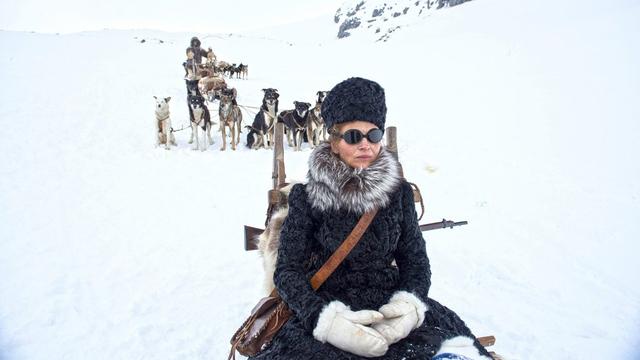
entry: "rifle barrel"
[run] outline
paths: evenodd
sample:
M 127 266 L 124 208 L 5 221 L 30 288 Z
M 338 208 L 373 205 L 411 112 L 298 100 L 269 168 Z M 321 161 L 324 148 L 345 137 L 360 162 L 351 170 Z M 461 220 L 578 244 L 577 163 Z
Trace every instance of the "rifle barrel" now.
M 442 221 L 433 223 L 425 224 L 419 226 L 421 231 L 428 231 L 438 229 L 448 228 L 452 228 L 456 226 L 466 225 L 469 223 L 466 221 L 462 221 L 456 222 L 449 220 L 443 219 Z

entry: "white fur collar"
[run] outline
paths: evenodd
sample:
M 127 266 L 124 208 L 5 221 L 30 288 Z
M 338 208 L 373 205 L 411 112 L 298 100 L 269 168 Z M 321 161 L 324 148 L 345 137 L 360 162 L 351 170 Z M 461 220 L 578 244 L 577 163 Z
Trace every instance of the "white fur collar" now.
M 310 156 L 309 161 L 308 183 L 306 189 L 311 206 L 322 211 L 333 210 L 346 210 L 359 215 L 376 207 L 383 208 L 389 203 L 392 193 L 397 190 L 402 178 L 400 172 L 400 164 L 383 146 L 377 159 L 372 162 L 370 166 L 364 169 L 355 169 L 346 164 L 336 155 L 331 150 L 330 143 L 323 143 L 314 149 Z

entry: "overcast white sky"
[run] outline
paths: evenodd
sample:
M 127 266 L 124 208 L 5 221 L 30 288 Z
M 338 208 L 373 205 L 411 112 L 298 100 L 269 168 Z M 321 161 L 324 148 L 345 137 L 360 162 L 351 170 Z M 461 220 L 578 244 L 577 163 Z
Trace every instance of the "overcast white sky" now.
M 102 1 L 68 0 L 47 1 L 43 0 L 0 0 L 0 29 L 7 30 L 30 31 L 53 33 L 65 33 L 89 30 L 114 29 L 153 29 L 171 31 L 226 32 L 234 32 L 293 22 L 323 14 L 332 14 L 341 6 L 342 0 L 272 0 L 265 1 L 255 0 L 192 0 L 180 1 L 120 0 Z

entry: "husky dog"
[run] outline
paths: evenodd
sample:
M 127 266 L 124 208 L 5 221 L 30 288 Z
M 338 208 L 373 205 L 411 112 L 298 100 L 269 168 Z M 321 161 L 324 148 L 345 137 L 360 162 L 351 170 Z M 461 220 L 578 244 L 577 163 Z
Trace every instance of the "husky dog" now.
M 157 135 L 157 139 L 156 146 L 163 144 L 165 145 L 165 149 L 169 150 L 171 145 L 177 146 L 176 142 L 171 125 L 171 122 L 169 108 L 169 102 L 171 97 L 162 98 L 158 98 L 154 96 L 156 103 L 155 113 L 156 121 Z
M 295 110 L 286 110 L 280 113 L 277 120 L 285 124 L 287 130 L 287 139 L 289 147 L 293 147 L 297 151 L 301 151 L 301 146 L 306 128 L 309 112 L 310 103 L 294 101 Z
M 317 98 L 315 107 L 310 111 L 309 116 L 307 122 L 307 138 L 311 148 L 313 148 L 320 143 L 320 136 L 322 136 L 322 141 L 326 141 L 327 137 L 327 130 L 323 119 L 321 113 L 321 109 L 322 103 L 328 92 L 326 91 L 318 91 L 317 94 L 318 98 Z
M 234 62 L 228 69 L 230 79 L 231 78 L 233 78 L 235 74 L 235 79 L 246 79 L 246 77 L 248 73 L 248 65 L 245 65 L 241 63 L 237 66 Z
M 231 144 L 232 150 L 236 150 L 236 144 L 239 143 L 242 117 L 242 114 L 235 100 L 236 93 L 235 88 L 223 91 L 220 97 L 219 113 L 220 125 L 220 130 L 222 134 L 222 146 L 220 150 L 223 151 L 226 149 L 226 129 L 228 126 L 231 136 Z M 238 132 L 237 139 L 236 138 L 236 128 Z
M 228 90 L 222 90 L 223 92 L 226 91 L 227 95 L 231 95 L 232 105 L 236 108 L 237 108 L 239 116 L 238 115 L 235 119 L 236 123 L 236 136 L 237 134 L 236 144 L 240 144 L 240 135 L 242 132 L 242 119 L 243 121 L 241 109 L 239 107 L 236 98 L 237 100 L 237 90 L 234 88 L 232 88 Z
M 239 78 L 246 79 L 248 76 L 248 66 L 249 65 L 240 63 L 239 67 L 238 65 L 238 70 Z
M 193 150 L 201 149 L 201 151 L 205 151 L 207 147 L 205 136 L 207 137 L 210 145 L 214 143 L 210 133 L 212 124 L 211 120 L 210 113 L 205 103 L 205 99 L 201 94 L 198 88 L 198 80 L 187 80 L 188 95 L 187 99 L 189 110 L 192 131 L 189 143 L 192 144 L 195 136 L 196 144 L 193 148 Z M 203 135 L 202 148 L 200 145 L 200 141 L 198 133 L 198 127 L 201 127 Z
M 247 147 L 254 149 L 261 147 L 265 147 L 269 149 L 273 146 L 273 138 L 275 125 L 277 117 L 279 98 L 278 90 L 273 88 L 269 88 L 263 89 L 264 93 L 262 105 L 259 111 L 256 115 L 252 124 L 249 128 L 249 132 L 247 136 Z
M 318 91 L 317 94 L 318 98 L 317 96 L 316 104 L 322 104 L 322 101 L 323 103 L 325 97 L 327 96 L 328 92 L 329 91 Z
M 236 63 L 232 63 L 231 66 L 228 67 L 229 77 L 230 79 L 234 78 L 234 74 L 235 75 L 237 79 L 239 75 L 239 69 Z
M 258 149 L 265 146 L 264 142 L 265 142 L 264 136 L 262 132 L 256 126 L 256 121 L 251 125 L 244 126 L 248 130 L 247 137 L 247 142 L 246 146 L 251 149 Z
M 199 90 L 201 94 L 205 94 L 209 103 L 216 99 L 219 99 L 221 91 L 227 89 L 227 85 L 225 81 L 222 77 L 212 76 L 208 76 L 199 80 L 198 85 Z
M 217 61 L 215 64 L 215 66 L 219 73 L 223 76 L 229 71 L 229 67 L 232 65 L 227 62 L 223 61 Z
M 282 201 L 278 204 L 278 208 L 271 216 L 267 227 L 263 233 L 258 236 L 258 249 L 263 259 L 263 267 L 265 272 L 264 287 L 266 293 L 270 293 L 274 289 L 273 276 L 277 259 L 279 243 L 280 232 L 285 219 L 288 214 L 288 206 L 287 201 L 290 191 L 294 184 L 292 183 L 279 190 L 281 194 Z

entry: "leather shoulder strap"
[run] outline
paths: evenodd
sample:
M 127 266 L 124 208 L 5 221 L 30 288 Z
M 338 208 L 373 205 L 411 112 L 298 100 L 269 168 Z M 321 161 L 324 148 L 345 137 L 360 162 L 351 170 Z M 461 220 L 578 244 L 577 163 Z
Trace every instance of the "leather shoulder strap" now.
M 336 269 L 340 264 L 344 260 L 359 241 L 362 236 L 371 223 L 378 210 L 375 209 L 362 215 L 355 227 L 349 235 L 327 261 L 323 265 L 310 280 L 314 290 L 318 289 Z

